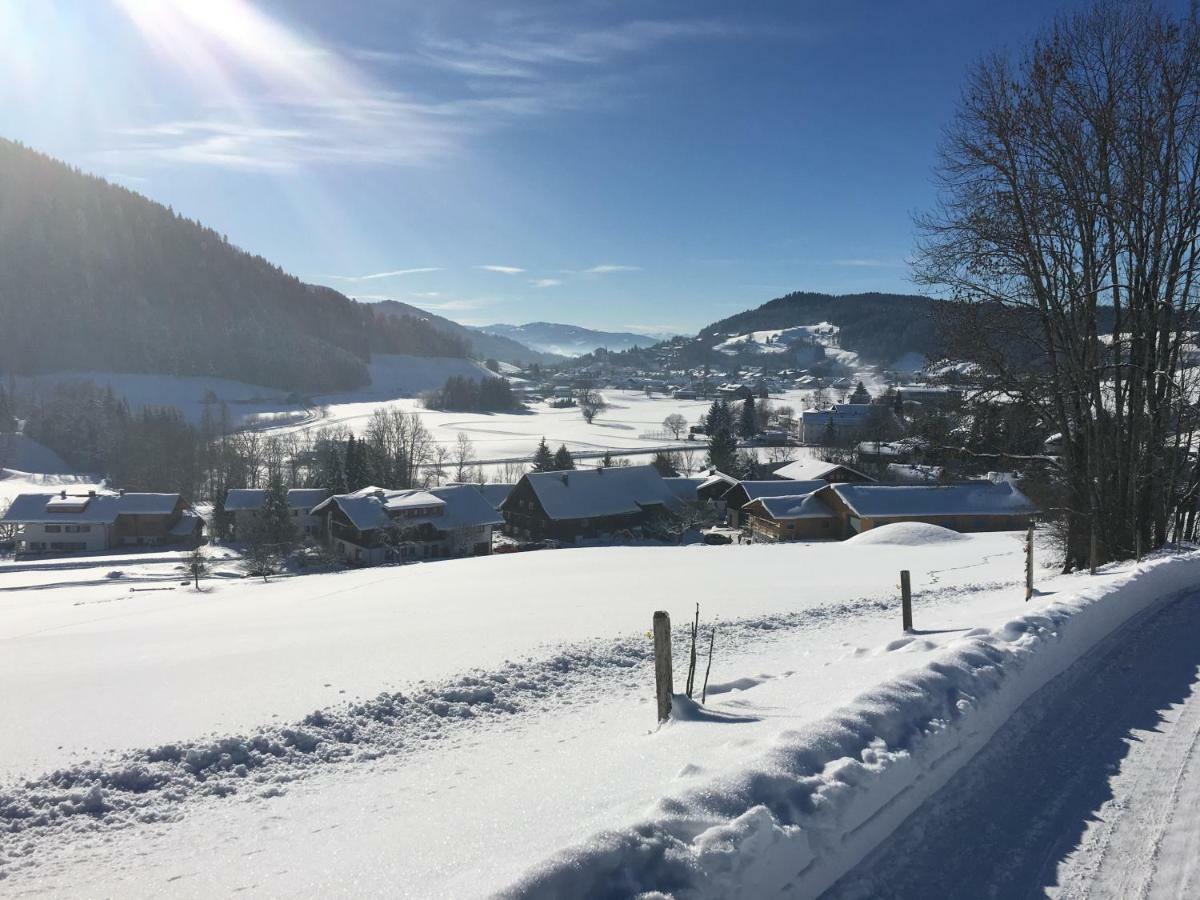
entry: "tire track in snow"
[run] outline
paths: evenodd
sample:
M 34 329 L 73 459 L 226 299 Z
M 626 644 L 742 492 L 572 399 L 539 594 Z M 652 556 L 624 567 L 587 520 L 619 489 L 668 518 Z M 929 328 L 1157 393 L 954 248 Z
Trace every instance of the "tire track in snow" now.
M 1200 787 L 1200 740 L 1200 641 L 1200 595 L 1191 595 L 1132 621 L 1031 699 L 1000 730 L 986 748 L 869 857 L 826 894 L 825 898 L 1021 897 L 1051 895 L 1074 898 L 1147 896 L 1162 893 L 1180 897 L 1194 878 L 1194 862 L 1188 854 L 1200 843 L 1200 819 L 1189 802 Z M 1184 824 L 1172 827 L 1178 812 L 1186 812 Z

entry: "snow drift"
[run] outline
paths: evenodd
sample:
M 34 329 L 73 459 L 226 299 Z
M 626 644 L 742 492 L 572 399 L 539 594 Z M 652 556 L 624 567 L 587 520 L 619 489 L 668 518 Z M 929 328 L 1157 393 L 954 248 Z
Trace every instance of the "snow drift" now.
M 506 891 L 504 896 L 527 898 L 625 896 L 652 891 L 690 898 L 760 897 L 786 892 L 789 896 L 814 897 L 829 888 L 970 760 L 1023 702 L 1128 621 L 1195 587 L 1200 571 L 1200 552 L 1180 557 L 1161 557 L 1141 564 L 1129 576 L 1097 580 L 1083 590 L 997 628 L 969 631 L 923 666 L 880 685 L 828 717 L 779 734 L 770 751 L 725 777 L 660 801 L 645 820 L 629 828 L 603 834 L 544 863 Z
M 911 546 L 942 543 L 966 540 L 964 535 L 942 526 L 916 522 L 899 522 L 873 528 L 852 537 L 846 543 Z

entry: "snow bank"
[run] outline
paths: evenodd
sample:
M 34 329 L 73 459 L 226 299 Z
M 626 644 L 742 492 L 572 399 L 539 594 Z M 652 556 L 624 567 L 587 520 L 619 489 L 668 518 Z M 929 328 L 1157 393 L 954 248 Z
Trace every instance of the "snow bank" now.
M 846 543 L 861 544 L 876 544 L 909 546 L 944 543 L 966 540 L 965 535 L 943 527 L 925 523 L 909 522 L 900 522 L 873 528 L 852 537 Z
M 832 885 L 953 776 L 978 751 L 1025 700 L 1128 621 L 1195 587 L 1200 571 L 1200 552 L 1180 557 L 1161 557 L 1141 564 L 1127 576 L 1095 579 L 1083 590 L 993 629 L 970 630 L 923 666 L 885 682 L 828 717 L 780 733 L 767 753 L 720 779 L 661 800 L 645 820 L 629 828 L 600 835 L 547 861 L 505 892 L 507 897 L 624 896 L 652 890 L 690 898 L 761 897 L 786 892 L 792 896 L 815 897 Z M 693 720 L 698 712 L 688 706 L 683 716 Z

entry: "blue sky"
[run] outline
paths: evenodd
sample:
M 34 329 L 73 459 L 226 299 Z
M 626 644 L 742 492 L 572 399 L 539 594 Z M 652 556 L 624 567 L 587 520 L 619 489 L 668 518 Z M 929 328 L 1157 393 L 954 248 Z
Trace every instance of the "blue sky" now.
M 165 202 L 301 277 L 364 298 L 393 297 L 467 323 L 554 321 L 641 331 L 686 331 L 793 290 L 911 291 L 906 263 L 913 246 L 912 214 L 933 202 L 931 172 L 941 129 L 953 112 L 967 67 L 986 51 L 1018 48 L 1064 4 L 964 0 L 923 2 L 654 3 L 326 2 L 322 0 L 10 0 L 0 5 L 0 133 Z

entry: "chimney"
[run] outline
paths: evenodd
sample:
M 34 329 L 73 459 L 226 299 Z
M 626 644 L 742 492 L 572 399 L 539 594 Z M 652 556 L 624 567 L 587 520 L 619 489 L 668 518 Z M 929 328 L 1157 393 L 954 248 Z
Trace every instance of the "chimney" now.
M 568 485 L 568 477 L 567 473 L 564 472 L 561 476 L 562 483 L 565 485 Z
M 96 491 L 93 489 L 89 489 L 87 493 L 90 498 L 95 498 L 96 496 Z
M 60 490 L 60 498 L 64 500 L 67 498 L 67 493 L 65 489 Z
M 118 494 L 121 497 L 125 496 L 126 491 L 122 488 L 123 489 L 119 489 Z

